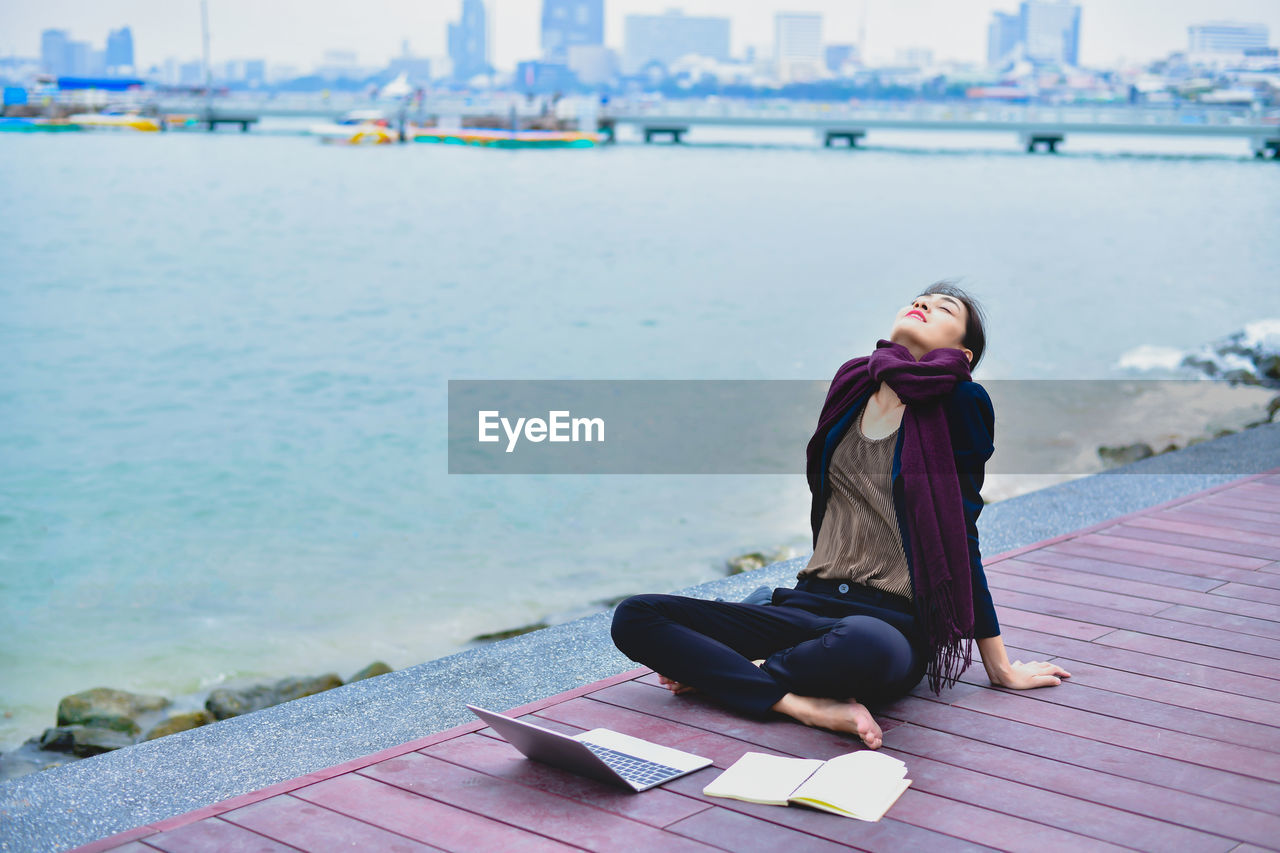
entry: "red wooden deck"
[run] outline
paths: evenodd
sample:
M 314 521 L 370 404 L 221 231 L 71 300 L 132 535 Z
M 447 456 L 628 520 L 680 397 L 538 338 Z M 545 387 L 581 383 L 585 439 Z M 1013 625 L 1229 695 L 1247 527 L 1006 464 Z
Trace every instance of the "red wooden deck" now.
M 672 696 L 643 668 L 519 708 L 521 714 L 571 733 L 602 725 L 711 757 L 716 765 L 638 796 L 529 761 L 477 722 L 90 844 L 80 850 L 453 850 L 751 850 L 922 849 L 1249 851 L 1280 848 L 1280 468 L 985 560 L 1010 658 L 1056 660 L 1073 675 L 1061 685 L 1022 692 L 992 688 L 977 658 L 963 682 L 936 699 L 923 684 L 910 696 L 878 711 L 886 752 L 906 761 L 913 784 L 880 822 L 867 823 L 800 808 L 763 806 L 701 796 L 703 785 L 748 750 L 824 758 L 862 747 L 857 740 L 782 720 L 759 723 L 727 712 L 694 695 Z

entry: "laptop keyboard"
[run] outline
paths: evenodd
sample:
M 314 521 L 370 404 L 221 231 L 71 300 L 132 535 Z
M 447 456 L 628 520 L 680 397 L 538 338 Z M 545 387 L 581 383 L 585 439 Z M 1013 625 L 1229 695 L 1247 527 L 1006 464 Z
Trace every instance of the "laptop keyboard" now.
M 646 785 L 666 780 L 681 775 L 684 771 L 655 762 L 642 759 L 589 742 L 583 741 L 588 748 L 614 770 L 626 779 L 638 785 Z

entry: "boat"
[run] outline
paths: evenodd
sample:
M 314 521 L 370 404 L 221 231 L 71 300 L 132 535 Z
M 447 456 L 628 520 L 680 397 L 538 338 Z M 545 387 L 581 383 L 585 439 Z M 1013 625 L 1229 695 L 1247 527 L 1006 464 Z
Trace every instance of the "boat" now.
M 79 113 L 68 116 L 66 120 L 83 128 L 102 129 L 117 129 L 153 132 L 162 130 L 162 123 L 159 118 L 134 114 Z
M 53 132 L 76 131 L 82 130 L 80 125 L 71 123 L 65 119 L 59 119 L 36 117 L 0 117 L 0 132 Z
M 388 127 L 372 123 L 367 123 L 356 125 L 345 125 L 335 123 L 323 125 L 314 125 L 308 130 L 311 134 L 320 138 L 322 142 L 353 145 L 370 144 L 389 144 L 398 141 L 399 134 Z
M 359 145 L 364 144 L 389 144 L 399 140 L 399 133 L 391 127 L 391 121 L 379 110 L 354 110 L 347 113 L 335 122 L 313 125 L 309 128 L 309 132 L 327 143 Z
M 514 130 L 495 128 L 462 128 L 410 127 L 406 134 L 415 142 L 429 143 L 475 145 L 500 148 L 572 148 L 591 147 L 601 143 L 604 139 L 600 134 L 580 131 L 560 130 Z

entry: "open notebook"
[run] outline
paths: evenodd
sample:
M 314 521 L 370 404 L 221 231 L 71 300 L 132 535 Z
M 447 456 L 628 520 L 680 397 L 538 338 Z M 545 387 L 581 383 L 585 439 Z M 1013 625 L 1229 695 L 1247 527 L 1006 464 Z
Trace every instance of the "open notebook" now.
M 906 764 L 880 752 L 860 750 L 825 761 L 775 756 L 749 751 L 703 789 L 705 795 L 731 798 L 768 805 L 803 805 L 867 821 L 878 821 L 912 782 L 905 778 Z

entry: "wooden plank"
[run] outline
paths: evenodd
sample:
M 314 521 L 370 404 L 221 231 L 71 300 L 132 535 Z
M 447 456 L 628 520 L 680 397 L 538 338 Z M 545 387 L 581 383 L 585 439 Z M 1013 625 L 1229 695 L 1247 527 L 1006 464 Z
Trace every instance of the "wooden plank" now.
M 1257 531 L 1252 531 L 1238 527 L 1226 528 L 1220 525 L 1206 524 L 1185 516 L 1179 517 L 1142 517 L 1131 519 L 1119 527 L 1142 527 L 1187 535 L 1205 540 L 1205 548 L 1216 548 L 1218 542 L 1226 542 L 1236 544 L 1245 544 L 1273 549 L 1280 549 L 1280 537 Z M 1277 513 L 1276 523 L 1280 525 L 1280 513 Z
M 1086 838 L 1062 838 L 1076 847 L 1089 838 L 1089 847 L 1131 844 L 1133 838 L 1142 837 L 1147 844 L 1164 849 L 1194 847 L 1198 850 L 1226 850 L 1232 845 L 1232 841 L 1058 792 L 920 756 L 904 754 L 898 757 L 907 762 L 913 786 L 930 793 L 999 813 L 1016 815 L 1054 829 Z
M 1269 728 L 1277 726 L 1276 704 L 1250 696 L 1222 692 L 1212 688 L 1159 677 L 1118 667 L 1110 667 L 1090 661 L 1084 661 L 1064 654 L 1049 657 L 1073 674 L 1071 681 L 1079 685 L 1088 684 L 1113 692 L 1186 707 Z
M 293 846 L 315 851 L 344 849 L 367 850 L 394 850 L 409 853 L 439 849 L 299 799 L 289 794 L 280 795 L 226 812 L 220 818 Z
M 1218 741 L 1250 748 L 1280 753 L 1280 728 L 1222 715 L 1213 711 L 1219 707 L 1216 692 L 1123 672 L 1063 658 L 1052 658 L 1055 662 L 1072 673 L 1072 677 L 1056 688 L 1021 691 L 1021 695 L 1040 702 L 1065 705 L 1072 708 L 1174 731 L 1189 732 Z M 983 672 L 962 675 L 962 683 L 978 689 L 999 689 L 990 684 Z M 1009 658 L 1027 660 L 1029 655 L 1009 648 Z M 973 693 L 966 693 L 949 699 L 952 704 L 959 703 Z M 931 693 L 913 691 L 912 695 L 933 699 Z M 1198 700 L 1205 710 L 1191 705 Z M 1169 696 L 1168 688 L 1173 688 L 1177 695 Z M 958 693 L 959 684 L 952 691 Z
M 1251 513 L 1247 511 L 1212 507 L 1199 508 L 1182 506 L 1162 512 L 1157 518 L 1188 523 L 1216 529 L 1221 532 L 1240 531 L 1252 533 L 1273 535 L 1280 522 L 1280 513 Z
M 299 798 L 442 849 L 462 853 L 487 849 L 500 849 L 509 853 L 549 853 L 576 849 L 553 840 L 436 801 L 352 772 L 300 789 L 293 794 Z
M 1035 559 L 1034 554 L 1026 563 L 1021 559 L 999 563 L 1004 577 L 1016 576 L 1043 580 L 1057 584 L 1092 591 L 1109 591 L 1129 597 L 1214 610 L 1225 613 L 1276 621 L 1280 621 L 1280 606 L 1210 595 L 1205 592 L 1129 579 L 1046 564 Z M 1205 581 L 1209 589 L 1221 585 L 1215 581 Z M 987 572 L 989 583 L 994 572 Z
M 884 710 L 887 716 L 910 721 L 912 725 L 933 728 L 1036 755 L 1050 754 L 1059 762 L 1105 771 L 1113 775 L 1154 784 L 1254 810 L 1273 818 L 1280 830 L 1280 818 L 1273 815 L 1276 793 L 1274 785 L 1244 776 L 1175 760 L 1040 727 L 908 696 Z
M 664 827 L 701 811 L 708 806 L 659 788 L 653 789 L 641 797 L 615 786 L 594 780 L 528 759 L 508 743 L 474 734 L 430 748 L 427 754 L 467 768 L 545 792 L 584 803 L 611 813 L 657 827 Z M 670 741 L 662 740 L 663 745 L 674 746 Z M 585 699 L 574 699 L 573 703 L 590 701 Z M 751 745 L 744 745 L 744 752 L 750 750 Z M 553 711 L 554 706 L 543 711 Z
M 1063 656 L 1133 672 L 1140 672 L 1173 681 L 1207 687 L 1224 693 L 1265 700 L 1273 704 L 1280 700 L 1280 684 L 1269 678 L 1115 648 L 1096 642 L 1088 643 L 1053 635 L 1013 628 L 1003 632 L 1009 642 L 1021 648 L 1033 649 L 1044 653 Z M 1272 708 L 1272 714 L 1276 713 L 1280 708 Z
M 1174 605 L 1158 613 L 1161 618 L 1170 619 L 1228 630 L 1234 632 L 1270 638 L 1280 636 L 1280 619 L 1263 619 L 1238 615 L 1194 606 Z
M 1070 601 L 1093 606 L 1150 615 L 1167 608 L 1168 602 L 1145 597 L 1122 594 L 1095 586 L 1082 586 L 1039 579 L 1030 573 L 1019 574 L 1008 570 L 1010 565 L 1016 568 L 1019 564 L 1016 560 L 998 564 L 1001 569 L 984 572 L 991 590 L 1005 590 L 1033 596 L 1038 600 Z
M 148 850 L 157 849 L 174 853 L 275 853 L 279 851 L 291 851 L 295 849 L 258 833 L 216 817 L 211 817 L 157 834 L 146 839 Z
M 1273 485 L 1267 483 L 1254 481 L 1242 485 L 1232 492 L 1236 494 L 1247 495 L 1252 499 L 1258 500 L 1275 504 L 1280 512 L 1280 490 Z
M 1217 628 L 1195 625 L 1155 616 L 1134 613 L 1009 591 L 1003 591 L 995 596 L 1000 622 L 1005 624 L 1007 608 L 1050 615 L 1058 619 L 1058 623 L 1047 623 L 1053 628 L 1040 628 L 1026 622 L 1008 622 L 1021 627 L 1086 640 L 1094 640 L 1114 629 L 1136 631 L 1201 645 L 1204 650 L 1183 650 L 1194 656 L 1187 659 L 1213 666 L 1245 672 L 1255 672 L 1267 664 L 1256 657 L 1280 658 L 1280 640 L 1243 634 Z M 1092 625 L 1093 635 L 1076 626 Z M 1072 631 L 1060 630 L 1059 623 L 1070 626 Z M 1107 643 L 1106 638 L 1097 641 Z
M 1239 509 L 1251 512 L 1257 512 L 1265 514 L 1275 512 L 1275 508 L 1271 503 L 1256 500 L 1246 494 L 1233 493 L 1212 499 L 1214 506 L 1230 509 Z
M 1252 570 L 1268 561 L 1257 558 L 1213 552 L 1119 534 L 1109 529 L 1044 549 L 1052 552 L 1074 554 L 1187 575 L 1233 581 L 1239 581 L 1251 577 Z
M 1223 583 L 1220 579 L 1208 578 L 1169 569 L 1174 561 L 1163 561 L 1138 552 L 1124 551 L 1072 541 L 1023 555 L 1019 560 L 1038 564 L 1063 568 L 1083 573 L 1199 592 L 1206 592 Z
M 998 688 L 978 690 L 951 705 L 1097 741 L 1280 784 L 1280 754 L 1236 746 L 1193 733 L 1169 730 L 1101 714 L 1068 705 L 1039 702 L 1026 693 L 1059 691 L 1066 698 L 1088 690 L 1065 682 L 1057 687 L 1032 691 L 1014 691 Z
M 409 753 L 357 771 L 361 774 L 450 805 L 589 850 L 612 851 L 620 849 L 666 851 L 705 851 L 714 849 L 695 841 L 676 837 L 642 823 L 617 816 L 591 806 L 481 773 L 420 753 Z M 704 770 L 687 777 L 706 775 L 708 771 Z
M 1213 501 L 1194 501 L 1167 509 L 1166 512 L 1183 511 L 1195 514 L 1205 519 L 1214 518 L 1227 522 L 1235 520 L 1245 522 L 1267 525 L 1274 525 L 1279 513 L 1271 511 L 1246 509 L 1239 507 L 1226 506 L 1219 502 Z
M 850 848 L 846 845 L 781 825 L 726 809 L 706 806 L 702 811 L 669 827 L 667 831 L 740 853 L 776 853 L 787 850 L 813 851 L 817 853 L 842 853 Z
M 894 807 L 896 819 L 966 838 L 1011 852 L 1042 853 L 1046 849 L 1088 849 L 1092 851 L 1117 851 L 1130 849 L 1083 837 L 1073 832 L 1055 829 L 1014 815 L 969 805 L 965 803 L 929 794 L 911 787 L 900 798 Z
M 1242 583 L 1226 583 L 1209 591 L 1211 595 L 1225 596 L 1233 598 L 1266 603 L 1272 605 L 1280 605 L 1280 590 L 1262 588 Z
M 1271 546 L 1236 540 L 1210 539 L 1202 535 L 1192 535 L 1154 528 L 1142 524 L 1136 519 L 1124 524 L 1114 526 L 1093 535 L 1119 537 L 1187 549 L 1206 555 L 1202 558 L 1206 562 L 1236 565 L 1239 558 L 1249 558 L 1253 564 L 1239 568 L 1251 569 L 1280 558 L 1280 547 Z
M 1274 816 L 1151 783 L 1123 777 L 1099 769 L 1064 763 L 1045 754 L 1047 749 L 1039 749 L 1030 753 L 1018 751 L 1006 744 L 967 737 L 963 731 L 950 731 L 911 724 L 895 730 L 895 748 L 900 754 L 924 757 L 1005 779 L 1065 794 L 1211 836 L 1270 843 L 1280 831 L 1280 821 Z M 1164 849 L 1200 849 L 1192 844 L 1177 844 Z M 916 759 L 904 758 L 911 767 Z M 1207 844 L 1212 839 L 1199 839 Z
M 1110 632 L 1112 628 L 1061 617 L 1056 614 L 1050 614 L 1031 609 L 1035 606 L 1034 597 L 1012 592 L 1005 592 L 995 598 L 998 605 L 998 619 L 1001 625 L 1015 626 L 1031 630 L 1088 641 L 1096 639 Z M 1053 610 L 1054 606 L 1046 601 L 1039 605 L 1044 610 Z
M 1273 655 L 1265 655 L 1252 649 L 1248 652 L 1235 652 L 1222 648 L 1137 631 L 1119 630 L 1097 640 L 1101 644 L 1187 662 L 1197 663 L 1223 670 L 1252 674 L 1271 679 L 1280 679 L 1280 659 Z M 1273 693 L 1269 692 L 1261 697 L 1280 702 L 1280 688 Z M 1262 638 L 1248 637 L 1249 641 L 1256 642 Z
M 704 783 L 692 781 L 692 777 L 685 776 L 664 785 L 687 796 L 700 799 L 716 806 L 716 810 L 725 810 L 829 839 L 850 848 L 883 853 L 897 853 L 904 850 L 988 851 L 995 849 L 963 838 L 943 834 L 897 820 L 891 816 L 896 803 L 880 821 L 868 822 L 844 818 L 801 807 L 783 807 L 762 805 L 724 798 L 709 798 L 701 793 Z

